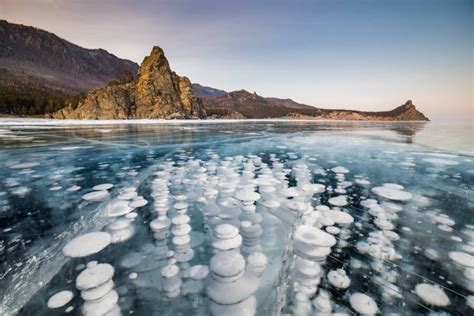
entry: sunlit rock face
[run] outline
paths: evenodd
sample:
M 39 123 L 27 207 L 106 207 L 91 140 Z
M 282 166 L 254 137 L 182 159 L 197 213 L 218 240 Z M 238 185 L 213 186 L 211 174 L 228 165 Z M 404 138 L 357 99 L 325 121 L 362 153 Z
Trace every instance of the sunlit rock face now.
M 0 197 L 1 314 L 156 315 L 253 315 L 286 314 L 309 315 L 330 313 L 345 314 L 421 314 L 438 313 L 472 315 L 474 266 L 474 224 L 470 215 L 474 164 L 472 156 L 438 150 L 399 140 L 396 136 L 350 135 L 345 130 L 314 132 L 315 126 L 284 123 L 265 123 L 252 126 L 233 124 L 112 125 L 62 129 L 11 127 L 0 128 L 0 134 L 17 139 L 2 150 Z
M 193 95 L 191 83 L 188 78 L 179 76 L 172 71 L 162 49 L 155 45 L 149 56 L 145 57 L 140 67 L 136 82 L 120 84 L 112 84 L 94 91 L 86 96 L 76 109 L 68 107 L 53 114 L 53 118 L 64 119 L 122 119 L 155 118 L 175 119 L 180 118 L 198 118 L 205 117 L 206 113 L 200 99 Z

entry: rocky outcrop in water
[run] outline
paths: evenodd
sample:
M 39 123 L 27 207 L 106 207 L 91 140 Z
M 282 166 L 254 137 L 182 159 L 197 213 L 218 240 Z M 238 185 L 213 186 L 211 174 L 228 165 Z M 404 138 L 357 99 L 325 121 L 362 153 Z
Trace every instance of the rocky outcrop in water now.
M 84 100 L 80 102 L 77 108 L 67 107 L 53 114 L 53 118 L 64 119 L 154 119 L 201 118 L 207 116 L 201 100 L 193 94 L 191 83 L 187 77 L 181 77 L 172 71 L 162 49 L 155 46 L 149 56 L 145 57 L 140 67 L 137 80 L 130 83 L 115 83 L 96 90 L 86 96 Z

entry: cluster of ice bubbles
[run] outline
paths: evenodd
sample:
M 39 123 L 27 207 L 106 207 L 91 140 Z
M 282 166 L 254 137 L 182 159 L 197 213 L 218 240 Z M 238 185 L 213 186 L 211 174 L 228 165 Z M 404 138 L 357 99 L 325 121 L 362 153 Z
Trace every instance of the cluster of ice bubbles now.
M 167 161 L 159 166 L 150 183 L 150 196 L 148 200 L 139 195 L 135 187 L 118 188 L 113 192 L 114 185 L 107 183 L 96 186 L 81 198 L 90 203 L 101 203 L 110 220 L 102 231 L 88 233 L 72 239 L 62 248 L 65 256 L 84 260 L 72 272 L 80 271 L 75 280 L 76 292 L 67 290 L 59 291 L 49 298 L 47 307 L 68 312 L 74 308 L 70 303 L 79 292 L 81 300 L 80 312 L 85 315 L 117 315 L 134 311 L 126 288 L 115 289 L 114 276 L 116 270 L 124 271 L 145 297 L 173 303 L 185 297 L 195 309 L 204 308 L 216 315 L 255 315 L 258 308 L 258 291 L 265 287 L 264 278 L 271 281 L 270 291 L 276 288 L 275 313 L 289 312 L 301 315 L 317 313 L 349 312 L 371 315 L 384 311 L 379 298 L 352 285 L 351 274 L 365 265 L 356 259 L 333 269 L 327 262 L 352 246 L 362 255 L 367 256 L 383 300 L 403 299 L 405 294 L 399 286 L 400 271 L 392 264 L 403 257 L 396 249 L 400 236 L 395 230 L 399 214 L 413 195 L 397 184 L 389 183 L 374 187 L 370 191 L 377 199 L 362 199 L 361 205 L 370 216 L 375 229 L 367 234 L 366 238 L 352 245 L 353 231 L 363 224 L 348 211 L 352 198 L 348 193 L 353 186 L 368 189 L 371 181 L 357 176 L 353 183 L 345 178 L 351 171 L 341 166 L 325 170 L 312 170 L 305 161 L 295 161 L 289 166 L 279 159 L 276 154 L 270 154 L 267 162 L 257 155 L 222 157 L 208 149 L 206 161 L 196 158 L 184 151 L 178 151 L 178 161 Z M 117 266 L 104 262 L 89 261 L 88 257 L 132 239 L 142 222 L 136 219 L 146 215 L 142 208 L 149 203 L 153 219 L 146 224 L 153 242 L 124 255 Z M 464 287 L 473 293 L 474 259 L 474 227 L 466 225 L 465 232 L 467 238 L 460 250 L 449 252 L 449 257 L 466 276 Z M 446 289 L 424 278 L 412 289 L 423 303 L 431 307 L 446 307 L 452 303 Z M 288 234 L 286 245 L 281 245 L 280 256 L 270 258 L 262 244 L 262 234 L 273 229 L 277 222 L 289 229 L 280 231 Z M 445 230 L 455 224 L 448 216 L 441 214 L 427 214 Z M 314 181 L 314 174 L 331 175 L 335 181 L 334 188 Z M 278 266 L 277 273 L 266 271 L 270 262 Z M 473 296 L 466 296 L 466 305 L 473 309 Z M 326 205 L 321 204 L 322 195 L 329 193 Z M 263 226 L 263 217 L 274 219 Z

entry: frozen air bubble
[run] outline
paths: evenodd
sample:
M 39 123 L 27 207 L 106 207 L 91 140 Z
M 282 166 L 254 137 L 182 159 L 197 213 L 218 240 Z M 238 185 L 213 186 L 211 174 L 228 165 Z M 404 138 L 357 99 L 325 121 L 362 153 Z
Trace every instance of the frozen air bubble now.
M 119 195 L 118 194 L 117 199 L 126 201 L 131 200 L 137 197 L 138 195 L 139 194 L 135 191 L 124 191 Z
M 449 226 L 445 225 L 438 225 L 438 228 L 443 231 L 448 232 L 452 232 L 453 230 L 453 228 Z
M 372 192 L 376 194 L 381 197 L 391 200 L 402 201 L 406 201 L 411 199 L 412 198 L 412 194 L 411 193 L 390 187 L 383 186 L 381 187 L 376 187 L 372 188 Z
M 133 211 L 133 208 L 128 205 L 130 204 L 126 201 L 120 200 L 114 200 L 109 203 L 106 207 L 106 212 L 107 216 L 112 217 L 116 217 L 124 215 Z
M 93 288 L 97 288 L 99 286 L 104 284 L 112 279 L 114 272 L 114 268 L 109 264 L 98 264 L 92 267 L 91 267 L 84 270 L 77 276 L 76 281 L 76 288 L 80 290 L 88 290 Z
M 75 192 L 81 189 L 81 187 L 76 185 L 74 185 L 70 187 L 66 190 L 69 192 Z
M 439 286 L 435 285 L 431 285 L 426 283 L 423 283 L 416 285 L 415 290 L 416 294 L 426 303 L 435 306 L 448 306 L 450 303 L 450 299 Z
M 450 226 L 451 226 L 455 225 L 455 221 L 450 218 L 446 215 L 445 214 L 441 214 L 438 216 L 434 217 L 434 220 L 439 223 L 443 225 Z
M 173 206 L 175 209 L 179 211 L 186 210 L 188 207 L 189 206 L 188 203 L 184 202 L 178 202 L 173 205 Z
M 253 202 L 259 199 L 260 199 L 260 194 L 251 190 L 247 190 L 241 190 L 236 192 L 235 197 L 239 200 L 245 202 Z
M 332 311 L 332 303 L 330 299 L 329 295 L 326 291 L 322 290 L 320 290 L 319 295 L 314 298 L 312 302 L 313 305 L 318 312 L 326 314 L 330 314 Z
M 132 201 L 128 203 L 129 207 L 133 208 L 137 208 L 142 207 L 148 204 L 148 201 L 142 197 L 138 197 L 132 200 Z
M 255 277 L 252 273 L 245 273 L 236 280 L 229 282 L 223 282 L 216 280 L 212 278 L 208 285 L 206 292 L 213 302 L 224 305 L 230 305 L 239 303 L 252 296 L 258 288 L 259 284 L 259 279 Z
M 463 267 L 465 267 L 474 268 L 474 256 L 471 255 L 466 253 L 457 251 L 452 251 L 454 252 L 449 252 L 449 258 L 455 262 L 457 264 Z
M 109 196 L 109 192 L 107 190 L 103 190 L 101 191 L 94 191 L 83 195 L 82 198 L 83 199 L 87 201 L 100 201 L 104 200 Z
M 63 248 L 63 255 L 70 257 L 85 257 L 99 252 L 109 245 L 111 242 L 111 234 L 104 232 L 92 232 L 77 237 L 68 242 Z
M 194 265 L 196 266 L 192 266 L 189 270 L 189 278 L 193 279 L 194 280 L 201 280 L 207 277 L 209 272 L 209 267 L 204 265 Z
M 330 170 L 336 173 L 341 174 L 349 173 L 349 170 L 344 167 L 340 166 L 338 166 L 333 168 Z
M 169 279 L 175 277 L 179 272 L 179 267 L 176 265 L 167 265 L 161 269 L 161 273 L 163 277 Z
M 81 297 L 86 301 L 90 301 L 100 299 L 113 289 L 114 285 L 114 284 L 113 280 L 110 280 L 96 287 L 90 289 L 84 290 L 81 291 Z
M 353 223 L 354 219 L 351 215 L 342 211 L 334 210 L 331 210 L 327 211 L 323 211 L 323 215 L 328 218 L 331 218 L 336 224 L 347 225 Z
M 219 253 L 211 258 L 210 267 L 212 273 L 220 279 L 225 278 L 234 278 L 237 276 L 241 276 L 244 271 L 245 267 L 245 260 L 241 254 L 234 252 L 228 253 Z
M 100 184 L 93 187 L 92 189 L 96 191 L 108 190 L 112 188 L 114 185 L 110 183 L 103 183 L 105 184 Z
M 124 217 L 128 219 L 134 220 L 138 215 L 136 212 L 131 212 L 127 214 Z
M 345 270 L 341 269 L 336 269 L 338 270 L 334 270 L 330 271 L 327 275 L 327 278 L 330 284 L 337 288 L 344 289 L 348 288 L 350 286 L 351 282 L 350 278 L 346 274 Z
M 65 290 L 67 291 L 61 291 L 57 293 L 50 297 L 47 303 L 47 307 L 53 309 L 59 308 L 64 306 L 69 303 L 72 299 L 74 295 L 71 291 Z
M 111 223 L 107 226 L 108 230 L 112 231 L 116 231 L 129 227 L 131 223 L 132 222 L 128 219 L 120 218 L 122 219 L 117 219 L 117 220 Z
M 98 262 L 94 260 L 89 262 L 88 262 L 86 266 L 88 268 L 92 267 L 98 264 Z
M 360 185 L 365 186 L 370 185 L 370 181 L 369 181 L 365 179 L 356 179 L 355 182 Z
M 331 235 L 317 228 L 307 225 L 300 225 L 297 229 L 294 236 L 295 240 L 303 243 L 309 245 L 317 246 L 322 247 L 333 247 L 336 243 L 336 239 Z
M 290 188 L 285 188 L 281 190 L 280 189 L 280 194 L 285 197 L 289 198 L 293 198 L 301 196 L 297 188 L 293 187 L 288 187 Z
M 104 296 L 98 300 L 90 301 L 86 301 L 82 307 L 82 311 L 84 316 L 88 316 L 105 315 L 110 312 L 115 308 L 118 301 L 118 295 L 116 291 L 112 290 Z
M 361 293 L 355 293 L 350 296 L 349 300 L 352 308 L 359 313 L 363 315 L 373 315 L 377 313 L 378 312 L 378 308 L 376 302 L 369 296 L 365 294 Z
M 247 261 L 249 270 L 253 272 L 257 277 L 261 276 L 265 270 L 268 263 L 268 259 L 263 253 L 259 252 L 254 252 L 248 256 Z
M 331 234 L 332 235 L 336 235 L 340 233 L 340 229 L 334 226 L 329 226 L 325 228 L 325 231 Z

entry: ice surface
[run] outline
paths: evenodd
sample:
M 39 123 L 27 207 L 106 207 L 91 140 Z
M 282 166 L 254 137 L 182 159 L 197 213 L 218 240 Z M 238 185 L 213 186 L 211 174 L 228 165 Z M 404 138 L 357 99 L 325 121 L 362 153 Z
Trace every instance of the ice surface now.
M 410 124 L 290 122 L 269 121 L 248 123 L 188 122 L 108 122 L 65 126 L 57 123 L 16 121 L 3 126 L 0 137 L 2 155 L 0 189 L 0 315 L 62 313 L 125 315 L 223 314 L 244 315 L 339 313 L 434 314 L 472 315 L 474 237 L 473 206 L 474 158 L 463 153 L 418 145 L 414 136 L 418 128 Z M 59 291 L 71 291 L 75 297 L 54 309 L 48 309 L 47 302 Z M 80 289 L 71 289 L 79 281 Z

